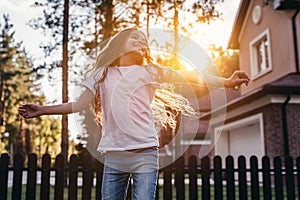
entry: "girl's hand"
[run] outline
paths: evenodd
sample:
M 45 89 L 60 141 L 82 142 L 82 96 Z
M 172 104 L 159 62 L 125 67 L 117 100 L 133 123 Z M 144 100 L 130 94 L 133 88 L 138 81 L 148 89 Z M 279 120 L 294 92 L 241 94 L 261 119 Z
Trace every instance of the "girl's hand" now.
M 225 85 L 226 87 L 237 88 L 241 86 L 243 84 L 249 85 L 248 84 L 250 80 L 250 77 L 248 76 L 246 72 L 242 71 L 235 71 L 231 76 L 231 77 L 227 79 L 227 83 Z
M 25 105 L 21 105 L 18 109 L 19 114 L 25 118 L 31 118 L 39 116 L 42 114 L 41 110 L 41 106 L 34 104 L 23 104 Z

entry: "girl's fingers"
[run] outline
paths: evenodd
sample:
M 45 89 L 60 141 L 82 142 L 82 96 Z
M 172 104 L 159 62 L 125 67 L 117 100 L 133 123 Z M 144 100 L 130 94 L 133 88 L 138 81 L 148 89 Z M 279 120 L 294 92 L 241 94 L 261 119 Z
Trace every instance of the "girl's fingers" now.
M 29 112 L 32 108 L 33 104 L 24 104 L 20 106 L 19 106 L 18 110 L 19 114 L 25 118 L 30 118 L 31 116 Z
M 31 108 L 33 104 L 24 104 L 19 107 L 21 108 Z

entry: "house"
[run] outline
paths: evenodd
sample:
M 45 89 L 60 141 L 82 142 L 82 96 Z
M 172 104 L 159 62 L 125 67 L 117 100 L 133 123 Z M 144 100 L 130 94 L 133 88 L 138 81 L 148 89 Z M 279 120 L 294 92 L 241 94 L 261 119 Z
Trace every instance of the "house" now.
M 201 121 L 205 121 L 209 122 L 208 134 L 210 135 L 210 147 L 212 155 L 219 155 L 224 158 L 228 155 L 232 155 L 236 160 L 239 155 L 245 155 L 247 160 L 253 155 L 260 157 L 267 155 L 271 158 L 278 156 L 284 157 L 289 155 L 295 157 L 300 156 L 300 66 L 299 62 L 300 58 L 300 13 L 299 15 L 300 4 L 300 0 L 276 0 L 272 1 L 252 0 L 241 0 L 229 42 L 227 47 L 233 49 L 238 49 L 240 53 L 240 69 L 246 71 L 251 77 L 251 83 L 247 86 L 242 86 L 239 90 L 242 95 L 226 103 L 226 105 L 213 108 L 208 112 L 201 116 Z

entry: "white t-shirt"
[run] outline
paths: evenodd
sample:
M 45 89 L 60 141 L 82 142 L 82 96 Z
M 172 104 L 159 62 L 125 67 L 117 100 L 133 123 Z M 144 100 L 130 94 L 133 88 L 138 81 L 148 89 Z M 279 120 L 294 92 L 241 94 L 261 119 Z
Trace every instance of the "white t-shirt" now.
M 161 68 L 161 74 L 154 66 L 142 66 L 135 65 L 131 66 L 109 67 L 104 81 L 100 83 L 100 93 L 102 112 L 102 136 L 97 150 L 102 152 L 109 151 L 117 151 L 137 149 L 158 146 L 158 136 L 155 129 L 151 107 L 151 103 L 156 89 L 160 87 L 160 83 L 168 77 L 170 72 L 169 68 Z M 83 84 L 95 94 L 95 84 L 101 77 L 103 73 L 103 68 L 100 68 L 92 73 Z

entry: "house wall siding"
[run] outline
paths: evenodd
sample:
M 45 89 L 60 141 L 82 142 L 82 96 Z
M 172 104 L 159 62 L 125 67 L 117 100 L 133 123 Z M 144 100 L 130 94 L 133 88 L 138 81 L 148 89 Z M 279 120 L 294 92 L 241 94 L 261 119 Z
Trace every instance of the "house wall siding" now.
M 282 124 L 281 109 L 280 104 L 271 104 L 262 108 L 264 118 L 264 122 L 265 142 L 265 149 L 266 155 L 267 155 L 271 157 L 280 156 L 282 157 L 284 155 L 283 150 L 283 141 Z
M 298 104 L 289 104 L 287 107 L 287 115 L 288 127 L 289 139 L 290 155 L 295 158 L 300 155 L 300 105 Z

